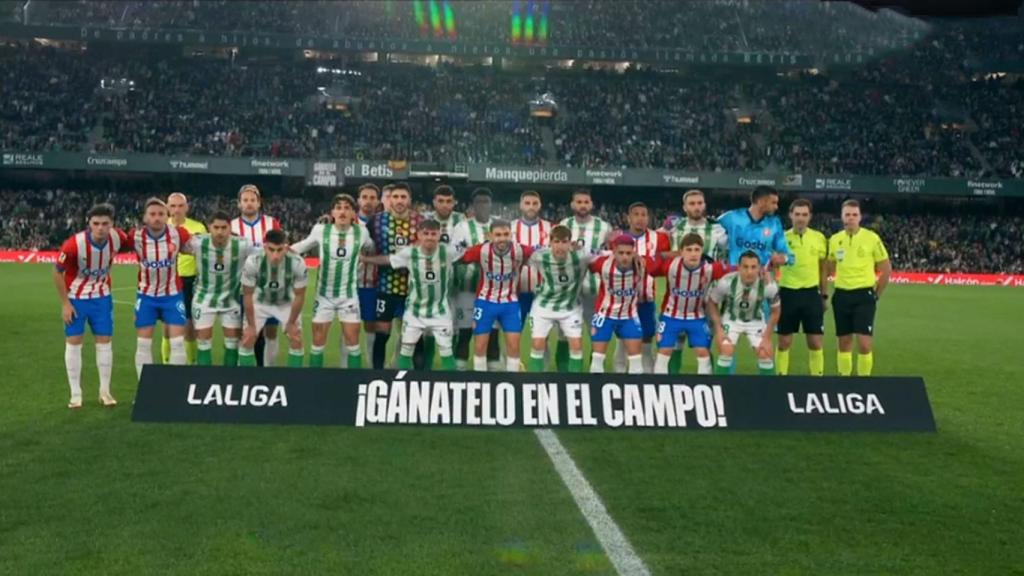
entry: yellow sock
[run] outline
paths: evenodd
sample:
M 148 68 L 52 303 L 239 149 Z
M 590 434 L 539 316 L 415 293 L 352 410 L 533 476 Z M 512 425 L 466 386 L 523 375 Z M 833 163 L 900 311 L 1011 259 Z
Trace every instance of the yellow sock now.
M 812 376 L 823 376 L 824 370 L 824 355 L 823 350 L 808 350 L 808 356 L 809 374 Z
M 852 352 L 842 352 L 838 352 L 837 364 L 838 374 L 841 376 L 849 376 L 852 374 L 853 364 Z
M 790 354 L 789 350 L 776 349 L 776 362 L 777 374 L 783 376 L 788 375 Z
M 169 338 L 163 337 L 161 344 L 161 355 L 163 364 L 169 364 L 170 360 L 170 343 Z
M 196 365 L 197 349 L 197 342 L 193 340 L 194 341 L 189 341 L 185 340 L 185 345 L 187 360 L 187 365 Z
M 858 354 L 857 361 L 857 372 L 859 376 L 869 376 L 872 374 L 873 364 L 873 352 L 869 352 L 865 354 L 864 353 Z

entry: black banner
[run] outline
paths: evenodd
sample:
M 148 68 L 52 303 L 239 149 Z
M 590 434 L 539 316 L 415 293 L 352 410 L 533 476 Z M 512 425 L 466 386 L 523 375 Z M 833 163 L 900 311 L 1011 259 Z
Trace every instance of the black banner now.
M 152 365 L 144 368 L 132 415 L 133 421 L 372 426 L 569 427 L 640 428 L 669 429 L 935 431 L 935 425 L 923 378 L 828 378 L 794 377 L 524 373 L 433 372 L 323 369 L 188 367 Z

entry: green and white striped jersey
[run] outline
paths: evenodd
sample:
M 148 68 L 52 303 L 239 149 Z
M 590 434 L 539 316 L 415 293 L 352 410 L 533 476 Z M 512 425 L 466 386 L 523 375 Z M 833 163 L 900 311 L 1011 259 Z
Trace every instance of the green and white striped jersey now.
M 317 293 L 322 296 L 334 299 L 358 298 L 357 287 L 359 272 L 359 253 L 373 252 L 374 244 L 367 229 L 362 223 L 355 223 L 343 230 L 332 224 L 316 224 L 307 238 L 292 245 L 291 250 L 300 255 L 305 253 L 315 247 L 319 247 L 318 253 L 320 266 L 317 283 Z
M 766 300 L 772 308 L 780 306 L 780 302 L 777 283 L 771 282 L 765 282 L 760 274 L 752 284 L 744 284 L 738 271 L 728 273 L 718 280 L 707 297 L 718 305 L 724 321 L 733 322 L 737 321 L 746 322 L 763 320 L 763 305 Z
M 465 215 L 458 212 L 452 212 L 446 220 L 441 220 L 434 212 L 433 219 L 440 224 L 440 243 L 451 246 L 455 229 L 463 222 L 466 221 Z
M 722 260 L 728 258 L 728 234 L 722 225 L 710 218 L 706 218 L 704 222 L 695 224 L 691 222 L 684 216 L 670 232 L 670 250 L 675 251 L 681 250 L 682 238 L 689 233 L 699 234 L 704 242 L 703 253 L 714 260 Z
M 416 318 L 437 318 L 450 313 L 449 294 L 451 285 L 452 265 L 455 258 L 455 250 L 444 244 L 439 244 L 435 251 L 428 255 L 418 246 L 404 248 L 397 253 L 389 256 L 390 265 L 395 268 L 404 268 L 409 270 L 409 292 L 406 302 L 406 309 Z
M 533 253 L 530 258 L 528 264 L 541 273 L 541 281 L 535 292 L 535 304 L 551 312 L 560 312 L 569 311 L 580 305 L 580 290 L 583 280 L 587 274 L 587 269 L 593 257 L 582 250 L 571 250 L 564 260 L 557 259 L 550 248 L 544 248 Z
M 561 221 L 560 224 L 569 228 L 572 234 L 572 241 L 577 245 L 577 251 L 581 251 L 593 257 L 606 249 L 606 245 L 612 229 L 609 223 L 593 215 L 587 222 L 578 222 L 574 215 Z M 600 276 L 596 273 L 588 273 L 583 286 L 583 293 L 597 296 L 600 286 Z
M 276 265 L 271 264 L 264 251 L 260 251 L 253 254 L 247 259 L 243 269 L 242 284 L 243 288 L 255 288 L 254 301 L 261 304 L 270 305 L 277 305 L 289 303 L 293 300 L 294 289 L 305 288 L 308 283 L 308 277 L 307 268 L 302 257 L 292 252 L 286 253 L 284 259 Z
M 481 244 L 487 240 L 491 222 L 481 223 L 474 219 L 468 218 L 455 227 L 449 245 L 461 254 L 474 245 Z M 458 292 L 476 292 L 481 272 L 480 265 L 471 263 L 458 263 L 454 269 L 454 289 Z
M 246 239 L 236 236 L 230 236 L 224 246 L 219 247 L 215 245 L 211 236 L 205 234 L 191 237 L 189 243 L 196 260 L 197 274 L 194 289 L 193 302 L 198 305 L 206 306 L 214 309 L 229 308 L 238 304 L 241 294 L 241 281 L 242 269 L 249 255 L 257 250 Z

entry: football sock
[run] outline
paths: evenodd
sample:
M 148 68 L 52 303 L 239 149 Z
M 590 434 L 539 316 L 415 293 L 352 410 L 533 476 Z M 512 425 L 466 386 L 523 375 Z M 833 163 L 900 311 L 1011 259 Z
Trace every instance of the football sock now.
M 671 359 L 671 355 L 665 355 L 658 353 L 655 359 L 654 366 L 653 374 L 668 374 L 669 366 Z
M 441 366 L 442 370 L 451 371 L 456 370 L 456 362 L 454 358 L 451 354 L 447 354 L 442 353 L 440 357 Z
M 788 350 L 777 349 L 776 352 L 777 374 L 783 376 L 788 375 L 789 369 L 790 352 Z
M 373 344 L 373 354 L 372 361 L 374 369 L 383 369 L 385 361 L 387 343 L 390 336 L 389 332 L 377 332 Z
M 628 374 L 644 374 L 642 355 L 638 354 L 628 356 Z
M 278 359 L 279 351 L 279 342 L 278 338 L 265 338 L 264 366 L 271 367 L 275 366 Z
M 567 370 L 572 373 L 583 373 L 583 362 L 582 351 L 574 352 L 570 350 L 567 365 Z
M 257 366 L 254 348 L 243 348 L 245 347 L 239 349 L 238 364 L 239 366 L 248 367 L 253 367 Z
M 521 361 L 519 357 L 510 357 L 506 359 L 506 371 L 515 373 L 520 371 L 520 363 Z
M 732 356 L 719 355 L 714 371 L 715 375 L 725 375 L 729 374 L 729 370 L 732 364 L 733 358 Z
M 397 368 L 401 370 L 409 370 L 413 369 L 413 355 L 406 355 L 403 349 L 403 353 L 399 354 L 397 361 Z
M 697 373 L 700 375 L 708 375 L 712 374 L 713 370 L 713 362 L 711 356 L 703 357 L 699 357 L 698 355 L 697 360 L 698 369 Z
M 65 348 L 65 363 L 71 398 L 80 402 L 82 397 L 81 384 L 81 355 L 82 345 L 66 343 Z
M 104 343 L 95 343 L 96 355 L 96 361 L 99 377 L 99 389 L 101 395 L 109 395 L 111 382 L 113 355 L 111 342 Z
M 860 353 L 857 357 L 857 372 L 858 376 L 869 376 L 872 374 L 873 366 L 873 352 L 869 352 L 867 353 Z
M 528 363 L 528 368 L 530 372 L 540 372 L 544 371 L 544 350 L 535 350 L 531 349 L 530 355 Z
M 488 367 L 487 356 L 479 356 L 473 355 L 473 371 L 487 371 Z
M 358 343 L 352 346 L 346 346 L 347 354 L 347 368 L 354 369 L 362 368 L 362 358 L 361 347 Z
M 759 375 L 766 376 L 770 376 L 775 375 L 775 365 L 773 360 L 769 358 L 770 359 L 759 359 L 758 362 Z
M 171 354 L 170 355 L 170 364 L 180 366 L 185 365 L 187 359 L 184 346 L 184 337 L 182 336 L 170 337 Z
M 311 345 L 310 354 L 309 366 L 319 368 L 324 366 L 324 346 Z
M 305 353 L 304 349 L 293 349 L 289 348 L 288 354 L 287 365 L 289 367 L 302 367 L 303 365 Z
M 824 355 L 823 350 L 819 349 L 820 350 L 809 350 L 808 355 L 809 375 L 821 377 L 824 373 Z
M 225 337 L 224 342 L 224 352 L 223 365 L 225 366 L 232 367 L 237 365 L 239 357 L 238 350 L 238 338 L 230 337 Z
M 555 358 L 556 368 L 558 372 L 564 372 L 568 369 L 569 351 L 569 345 L 567 341 L 557 340 Z
M 594 352 L 593 351 L 591 360 L 590 373 L 604 373 L 604 363 L 606 355 L 607 354 Z
M 668 367 L 669 374 L 677 374 L 681 373 L 683 360 L 683 351 L 678 349 L 673 351 L 670 360 Z
M 196 345 L 197 345 L 196 362 L 197 365 L 207 366 L 212 365 L 212 342 L 209 340 L 197 340 Z
M 843 352 L 841 351 L 837 353 L 837 371 L 840 376 L 850 376 L 852 373 L 853 365 L 852 352 Z
M 137 340 L 137 346 L 135 360 L 136 369 L 138 378 L 141 378 L 141 373 L 144 365 L 152 363 L 152 339 L 139 337 Z

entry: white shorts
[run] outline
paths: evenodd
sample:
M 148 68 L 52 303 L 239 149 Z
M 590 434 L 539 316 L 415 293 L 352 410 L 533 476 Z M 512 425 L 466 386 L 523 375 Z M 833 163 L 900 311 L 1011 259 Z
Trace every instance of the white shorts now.
M 291 313 L 291 303 L 289 302 L 277 305 L 271 305 L 263 304 L 256 302 L 254 305 L 256 328 L 257 332 L 262 330 L 270 318 L 274 318 L 282 325 L 287 324 Z M 296 322 L 301 326 L 301 313 Z
M 433 336 L 441 348 L 451 348 L 453 335 L 453 323 L 450 314 L 431 318 L 416 317 L 408 310 L 403 314 L 401 330 L 401 342 L 405 344 L 414 344 L 419 341 L 424 334 Z
M 220 317 L 222 328 L 229 329 L 237 329 L 241 327 L 242 321 L 241 306 L 238 304 L 226 307 L 212 307 L 205 305 L 201 305 L 194 301 L 192 308 L 192 319 L 196 330 L 203 330 L 213 328 L 218 317 Z
M 455 314 L 454 323 L 455 329 L 472 329 L 474 321 L 473 314 L 476 297 L 475 292 L 460 292 L 456 294 L 452 307 Z
M 755 321 L 733 321 L 723 318 L 723 329 L 731 342 L 735 345 L 739 344 L 740 335 L 746 335 L 747 338 L 752 348 L 760 347 L 766 326 L 766 324 L 763 320 Z
M 568 311 L 554 312 L 537 305 L 535 301 L 529 316 L 531 331 L 531 338 L 546 338 L 554 326 L 558 326 L 561 333 L 567 338 L 582 338 L 582 310 L 579 306 Z
M 317 295 L 313 308 L 313 323 L 321 324 L 325 323 L 329 324 L 336 318 L 343 323 L 361 323 L 360 309 L 358 297 L 344 298 L 331 298 L 321 295 Z

